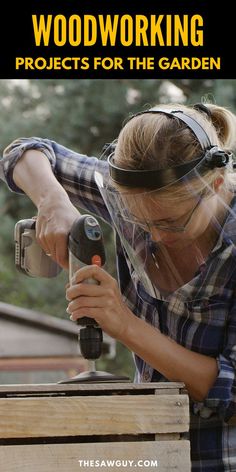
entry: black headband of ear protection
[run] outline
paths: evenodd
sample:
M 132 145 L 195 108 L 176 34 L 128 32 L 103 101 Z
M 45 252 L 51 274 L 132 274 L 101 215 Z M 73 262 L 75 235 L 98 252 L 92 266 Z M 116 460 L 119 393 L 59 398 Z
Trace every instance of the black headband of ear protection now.
M 106 145 L 105 153 L 108 155 L 109 173 L 113 181 L 121 185 L 131 187 L 160 188 L 170 184 L 176 181 L 187 174 L 199 164 L 202 163 L 202 169 L 204 170 L 224 167 L 227 165 L 232 154 L 222 150 L 217 146 L 212 144 L 208 135 L 201 125 L 194 119 L 182 111 L 180 110 L 171 110 L 154 107 L 148 110 L 143 111 L 131 116 L 130 120 L 139 115 L 147 113 L 163 113 L 172 118 L 182 120 L 197 138 L 201 146 L 203 152 L 201 157 L 184 164 L 179 165 L 168 169 L 160 170 L 133 170 L 121 168 L 114 163 L 114 156 L 115 144 Z

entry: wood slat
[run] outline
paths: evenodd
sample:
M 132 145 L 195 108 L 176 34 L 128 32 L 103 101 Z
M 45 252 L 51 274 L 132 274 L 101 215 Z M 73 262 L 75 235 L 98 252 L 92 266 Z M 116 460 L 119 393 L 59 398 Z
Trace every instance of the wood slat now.
M 120 434 L 165 433 L 175 433 L 188 431 L 189 425 L 188 395 L 157 395 L 115 395 L 59 397 L 0 398 L 0 438 L 24 438 L 93 435 Z
M 104 391 L 106 392 L 111 391 L 111 393 L 119 391 L 123 391 L 126 393 L 132 392 L 133 393 L 144 389 L 148 393 L 149 391 L 153 393 L 156 390 L 161 392 L 164 389 L 181 389 L 184 387 L 184 383 L 166 382 L 154 383 L 155 382 L 141 383 L 137 384 L 133 383 L 112 383 L 78 384 L 22 384 L 0 385 L 0 396 L 10 394 L 12 395 L 24 393 L 28 394 L 38 393 L 36 394 L 45 393 L 60 393 L 64 392 L 70 394 L 70 392 L 76 392 L 81 393 L 87 392 L 96 394 L 98 392 Z
M 0 446 L 0 458 L 1 470 L 8 472 L 69 472 L 88 472 L 86 471 L 95 472 L 99 470 L 108 470 L 117 471 L 126 470 L 130 472 L 144 471 L 155 472 L 169 472 L 173 470 L 176 472 L 190 472 L 190 450 L 189 441 L 181 441 L 151 442 L 136 443 L 132 442 L 80 444 L 64 444 L 13 446 Z M 111 460 L 117 460 L 124 461 L 124 468 L 118 464 L 114 467 L 101 468 L 90 462 L 91 468 L 78 460 L 102 461 Z M 125 466 L 128 460 L 133 462 L 132 466 Z M 150 461 L 157 461 L 157 465 L 152 466 Z M 149 462 L 138 464 L 140 460 Z
M 103 390 L 125 390 L 129 391 L 132 390 L 136 391 L 145 389 L 146 390 L 150 390 L 175 389 L 180 389 L 184 387 L 184 384 L 180 382 L 156 382 L 134 383 L 130 383 L 124 382 L 116 383 L 102 382 L 103 383 L 88 384 L 90 383 L 78 384 L 56 384 L 52 383 L 40 384 L 22 384 L 0 385 L 0 393 L 10 392 L 12 394 L 16 394 L 20 392 L 27 392 L 31 393 L 38 392 L 50 392 L 54 393 L 64 391 L 73 391 L 84 392 L 82 391 L 91 392 L 95 392 Z

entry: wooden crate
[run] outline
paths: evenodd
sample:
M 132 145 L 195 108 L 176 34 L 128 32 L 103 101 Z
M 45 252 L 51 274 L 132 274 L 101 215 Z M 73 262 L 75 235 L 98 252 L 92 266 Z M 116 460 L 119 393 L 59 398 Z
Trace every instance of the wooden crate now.
M 145 471 L 168 472 L 190 472 L 190 445 L 188 440 L 181 439 L 181 435 L 189 430 L 189 413 L 188 396 L 183 390 L 183 385 L 179 383 L 147 383 L 141 384 L 122 383 L 118 384 L 74 384 L 10 385 L 0 387 L 0 470 L 4 472 L 79 472 L 104 470 L 109 471 L 127 470 L 129 472 Z

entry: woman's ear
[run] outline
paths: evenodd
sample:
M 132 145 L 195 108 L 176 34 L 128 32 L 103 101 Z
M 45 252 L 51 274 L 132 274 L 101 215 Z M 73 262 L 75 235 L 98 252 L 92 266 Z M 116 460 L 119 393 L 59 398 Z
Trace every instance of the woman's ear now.
M 220 191 L 224 182 L 224 178 L 222 175 L 218 177 L 214 180 L 213 185 L 214 190 L 216 193 Z

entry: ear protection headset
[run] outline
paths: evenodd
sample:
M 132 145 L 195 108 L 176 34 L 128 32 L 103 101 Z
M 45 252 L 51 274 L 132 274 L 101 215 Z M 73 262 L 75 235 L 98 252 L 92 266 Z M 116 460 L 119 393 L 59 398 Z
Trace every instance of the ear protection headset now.
M 112 180 L 121 185 L 131 187 L 160 188 L 174 182 L 189 173 L 195 167 L 200 164 L 202 170 L 226 167 L 232 157 L 232 153 L 224 151 L 217 146 L 212 144 L 208 135 L 202 126 L 194 119 L 180 110 L 171 110 L 154 107 L 131 116 L 130 120 L 139 115 L 148 113 L 157 114 L 162 113 L 173 119 L 177 119 L 185 123 L 185 124 L 197 138 L 202 148 L 202 153 L 200 157 L 191 161 L 168 169 L 160 170 L 133 170 L 121 168 L 115 164 L 114 159 L 115 143 L 105 145 L 104 154 L 108 157 L 109 171 Z M 194 107 L 209 114 L 209 110 L 202 104 L 199 108 L 197 103 Z

